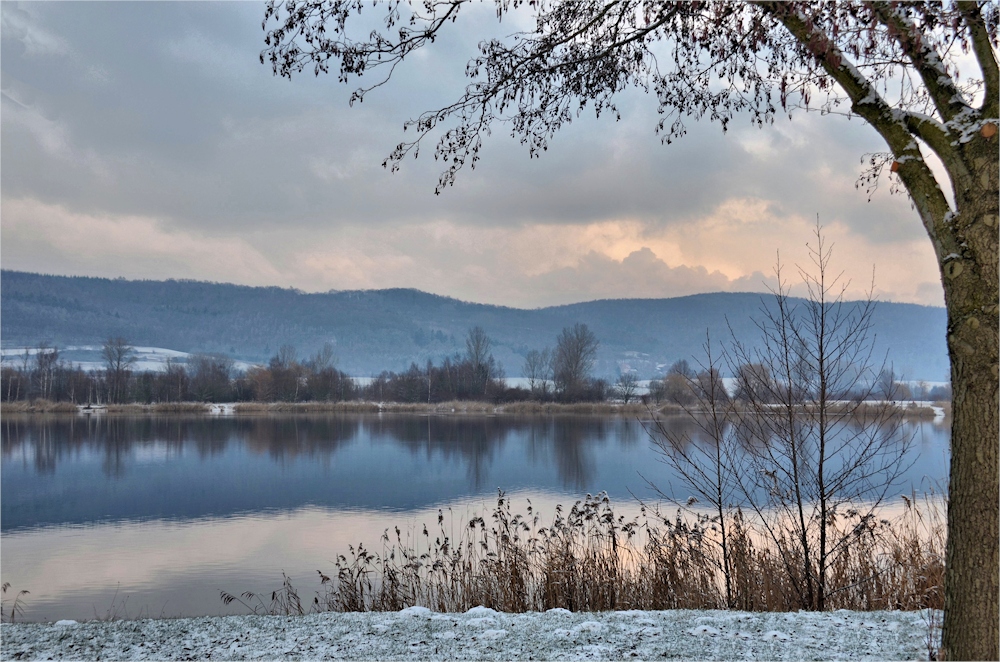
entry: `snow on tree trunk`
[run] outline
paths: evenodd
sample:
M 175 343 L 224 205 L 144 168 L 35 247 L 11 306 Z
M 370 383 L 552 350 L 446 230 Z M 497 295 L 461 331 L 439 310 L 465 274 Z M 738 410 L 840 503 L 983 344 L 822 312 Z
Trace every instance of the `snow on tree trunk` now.
M 986 137 L 988 130 L 977 135 L 963 147 L 973 168 L 966 177 L 953 174 L 958 212 L 948 220 L 962 253 L 947 255 L 940 261 L 948 315 L 948 344 L 952 368 L 953 410 L 948 517 L 949 531 L 946 564 L 943 652 L 946 659 L 998 660 L 1000 612 L 1000 561 L 998 557 L 1000 485 L 998 466 L 998 322 L 998 158 L 996 134 Z

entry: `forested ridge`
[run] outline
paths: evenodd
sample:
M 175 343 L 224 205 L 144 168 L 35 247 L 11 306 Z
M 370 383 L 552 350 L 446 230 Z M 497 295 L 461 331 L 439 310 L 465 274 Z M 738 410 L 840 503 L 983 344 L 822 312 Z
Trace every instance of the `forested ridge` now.
M 622 369 L 636 371 L 641 378 L 661 375 L 672 362 L 698 355 L 707 330 L 719 341 L 729 338 L 729 326 L 738 337 L 751 338 L 758 335 L 751 320 L 771 298 L 755 293 L 715 293 L 665 299 L 627 299 L 603 300 L 530 310 L 466 302 L 410 289 L 398 289 L 305 293 L 297 290 L 177 280 L 157 281 L 54 276 L 5 270 L 0 273 L 0 335 L 5 348 L 46 344 L 61 347 L 101 344 L 106 338 L 120 336 L 137 346 L 154 346 L 195 353 L 217 353 L 252 362 L 265 362 L 284 345 L 294 345 L 304 357 L 331 343 L 337 367 L 350 375 L 363 376 L 439 361 L 464 351 L 467 330 L 480 325 L 494 340 L 493 354 L 511 378 L 519 375 L 527 352 L 548 346 L 560 329 L 581 322 L 588 325 L 600 341 L 594 375 L 614 378 Z M 904 378 L 944 381 L 948 376 L 944 308 L 882 302 L 874 313 L 878 352 L 887 352 L 897 374 Z

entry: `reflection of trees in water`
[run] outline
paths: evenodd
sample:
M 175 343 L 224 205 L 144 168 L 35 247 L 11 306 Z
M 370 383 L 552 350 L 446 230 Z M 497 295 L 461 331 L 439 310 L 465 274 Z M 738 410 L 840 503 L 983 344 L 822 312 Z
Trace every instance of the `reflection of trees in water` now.
M 2 440 L 0 446 L 4 463 L 9 461 L 18 454 L 23 458 L 30 456 L 35 472 L 42 475 L 54 473 L 59 460 L 69 450 L 63 442 L 62 428 L 59 424 L 62 417 L 47 415 L 29 418 L 25 416 L 12 415 L 4 417 L 2 427 Z
M 22 454 L 22 460 L 30 451 L 31 461 L 36 473 L 44 475 L 54 473 L 57 463 L 58 454 L 57 435 L 53 433 L 51 422 L 48 417 L 40 421 L 38 425 L 31 428 L 27 427 L 19 417 L 4 417 L 2 429 L 2 455 L 6 463 L 16 454 Z
M 409 449 L 413 455 L 422 451 L 429 461 L 435 454 L 446 460 L 456 459 L 467 465 L 468 479 L 476 489 L 482 488 L 487 471 L 504 445 L 509 435 L 525 427 L 525 423 L 495 417 L 477 416 L 389 416 L 369 420 L 366 424 L 371 437 L 385 436 Z
M 104 474 L 112 478 L 124 475 L 143 450 L 168 457 L 194 452 L 202 459 L 222 454 L 228 449 L 245 447 L 250 454 L 264 455 L 279 463 L 299 458 L 329 462 L 339 450 L 365 437 L 386 439 L 430 460 L 438 458 L 463 464 L 471 486 L 478 490 L 488 486 L 489 471 L 512 441 L 523 443 L 524 454 L 516 460 L 532 467 L 552 463 L 559 482 L 566 490 L 604 489 L 609 486 L 594 485 L 599 470 L 595 452 L 610 441 L 624 452 L 649 441 L 646 431 L 637 419 L 593 416 L 439 416 L 344 414 L 307 416 L 302 415 L 246 417 L 168 416 L 108 416 L 6 415 L 0 426 L 0 451 L 5 462 L 22 456 L 38 474 L 52 474 L 60 461 L 86 452 L 100 458 Z M 710 444 L 695 424 L 684 417 L 669 417 L 668 425 L 686 434 L 694 444 Z M 906 424 L 919 427 L 917 439 L 926 438 L 925 449 L 948 432 L 946 427 L 926 422 Z M 761 444 L 759 440 L 745 439 L 745 443 Z
M 640 440 L 647 440 L 648 436 L 642 423 L 638 419 L 628 418 L 623 418 L 620 423 L 620 426 L 615 435 L 618 445 L 624 449 L 632 449 L 636 447 Z
M 329 460 L 337 450 L 359 438 L 363 429 L 371 438 L 384 437 L 416 453 L 458 461 L 467 467 L 468 480 L 477 489 L 483 488 L 490 468 L 511 438 L 524 440 L 526 457 L 522 460 L 532 466 L 552 460 L 563 487 L 580 490 L 595 479 L 597 468 L 593 450 L 613 439 L 624 449 L 634 447 L 646 434 L 638 420 L 582 416 L 541 417 L 366 415 L 304 415 L 219 418 L 200 416 L 8 416 L 3 420 L 2 451 L 4 459 L 29 449 L 37 474 L 53 473 L 60 460 L 84 452 L 101 455 L 103 472 L 110 477 L 122 477 L 142 449 L 170 457 L 193 451 L 202 459 L 222 454 L 228 447 L 244 445 L 248 452 L 267 456 L 278 463 L 301 457 Z
M 844 452 L 827 460 L 827 470 L 832 474 L 843 471 L 857 458 L 850 450 L 853 444 L 869 443 L 868 438 L 877 438 L 890 457 L 915 437 L 920 443 L 901 458 L 904 471 L 913 465 L 921 452 L 929 452 L 934 446 L 939 446 L 942 434 L 947 436 L 947 428 L 924 421 L 907 421 L 897 424 L 898 419 L 886 419 L 872 424 L 856 419 L 843 418 L 825 440 L 829 447 L 843 445 Z M 761 455 L 766 454 L 791 475 L 792 459 L 781 447 L 782 439 L 790 436 L 784 428 L 767 428 L 762 426 L 754 431 L 726 420 L 722 425 L 720 438 L 733 438 L 736 453 L 727 456 L 725 461 L 745 472 L 751 471 L 746 462 L 754 454 Z M 677 446 L 677 452 L 684 452 L 693 444 L 709 458 L 718 441 L 705 432 L 711 427 L 701 414 L 692 416 L 670 417 L 664 422 Z M 800 472 L 814 462 L 818 443 L 808 426 L 810 420 L 801 416 L 794 421 L 796 438 L 803 440 L 797 448 L 798 454 L 796 458 Z M 881 455 L 864 467 L 866 479 L 857 478 L 846 485 L 864 498 L 888 471 L 879 465 Z M 753 486 L 753 496 L 763 500 L 771 486 L 766 484 Z M 831 495 L 840 496 L 840 492 L 829 485 Z M 667 496 L 680 499 L 682 494 L 671 492 Z M 669 449 L 660 448 L 657 452 L 668 453 Z
M 230 446 L 244 443 L 251 452 L 264 453 L 278 461 L 302 455 L 328 457 L 341 446 L 357 437 L 360 421 L 342 417 L 303 417 L 217 418 L 201 416 L 14 416 L 4 417 L 2 428 L 2 456 L 6 459 L 30 449 L 37 474 L 52 473 L 61 459 L 87 452 L 102 455 L 102 467 L 106 475 L 116 478 L 124 475 L 128 465 L 135 461 L 136 452 L 143 449 L 154 450 L 169 457 L 193 450 L 202 459 L 222 454 Z
M 317 458 L 327 462 L 338 449 L 353 442 L 359 435 L 361 419 L 355 416 L 296 416 L 270 416 L 232 419 L 236 426 L 236 437 L 245 441 L 248 450 L 255 453 L 265 453 L 276 461 L 282 462 L 300 457 Z
M 384 436 L 405 446 L 413 453 L 423 451 L 427 458 L 437 455 L 445 460 L 457 459 L 468 467 L 468 477 L 475 489 L 482 489 L 489 469 L 510 439 L 520 436 L 525 442 L 525 461 L 533 465 L 552 458 L 561 484 L 568 489 L 581 490 L 593 481 L 597 470 L 594 449 L 613 438 L 624 448 L 634 447 L 646 433 L 638 421 L 615 418 L 577 416 L 533 417 L 462 416 L 385 416 L 366 423 L 372 436 Z
M 30 447 L 36 458 L 36 470 L 40 473 L 53 472 L 59 461 L 85 452 L 102 455 L 102 469 L 109 477 L 121 477 L 135 457 L 136 450 L 153 449 L 168 456 L 180 454 L 185 446 L 192 445 L 202 457 L 218 454 L 224 450 L 228 440 L 224 430 L 215 421 L 201 417 L 152 417 L 55 415 L 51 416 L 17 416 L 5 417 L 3 428 L 3 455 L 6 459 L 12 454 Z
M 597 470 L 591 446 L 584 441 L 589 437 L 596 443 L 603 443 L 606 438 L 606 427 L 603 420 L 591 421 L 570 418 L 553 424 L 550 428 L 552 449 L 558 475 L 562 484 L 574 490 L 581 490 L 591 481 Z

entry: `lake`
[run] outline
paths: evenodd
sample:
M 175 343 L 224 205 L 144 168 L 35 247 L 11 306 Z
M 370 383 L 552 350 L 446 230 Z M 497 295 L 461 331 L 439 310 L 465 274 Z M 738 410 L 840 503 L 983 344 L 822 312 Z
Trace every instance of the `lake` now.
M 406 535 L 435 522 L 441 508 L 449 525 L 459 528 L 473 515 L 490 511 L 501 488 L 519 511 L 530 501 L 550 517 L 557 502 L 569 505 L 586 494 L 606 491 L 621 513 L 638 512 L 637 498 L 657 501 L 646 479 L 684 499 L 688 493 L 659 458 L 642 421 L 627 417 L 577 416 L 508 416 L 379 414 L 299 416 L 3 416 L 0 473 L 0 576 L 12 585 L 3 605 L 8 612 L 13 591 L 26 590 L 23 620 L 90 619 L 104 617 L 163 617 L 245 613 L 239 605 L 223 606 L 218 592 L 269 591 L 279 587 L 284 570 L 306 600 L 319 588 L 317 569 L 330 573 L 334 557 L 360 542 L 380 552 L 382 531 L 399 525 Z M 914 437 L 910 467 L 897 492 L 940 488 L 947 478 L 948 426 L 924 420 L 905 424 Z M 683 417 L 669 417 L 664 423 L 676 430 L 691 425 Z

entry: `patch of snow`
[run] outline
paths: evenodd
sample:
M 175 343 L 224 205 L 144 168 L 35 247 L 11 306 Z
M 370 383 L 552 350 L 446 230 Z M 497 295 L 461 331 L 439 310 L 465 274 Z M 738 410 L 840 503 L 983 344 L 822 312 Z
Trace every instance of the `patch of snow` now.
M 718 636 L 721 632 L 717 629 L 713 627 L 706 625 L 701 625 L 693 628 L 689 631 L 692 635 L 701 636 L 711 636 L 713 637 Z
M 404 616 L 426 618 L 431 618 L 433 613 L 429 608 L 421 606 L 412 606 L 400 610 L 399 615 Z
M 574 628 L 575 632 L 581 633 L 586 632 L 595 634 L 600 632 L 605 628 L 602 624 L 596 621 L 586 621 L 581 623 Z
M 477 606 L 469 609 L 466 613 L 467 616 L 477 617 L 496 616 L 498 612 L 490 608 L 483 606 Z
M 381 613 L 328 613 L 297 617 L 271 616 L 242 616 L 80 623 L 68 628 L 63 620 L 56 624 L 0 624 L 4 659 L 287 659 L 428 659 L 477 660 L 671 658 L 714 660 L 749 659 L 789 660 L 812 659 L 870 660 L 889 659 L 927 660 L 927 634 L 936 639 L 940 633 L 929 624 L 941 622 L 927 612 L 833 612 L 761 613 L 685 610 L 578 613 L 556 610 L 543 613 L 509 614 L 478 607 L 465 614 L 439 614 L 419 606 L 397 612 Z M 487 620 L 496 623 L 485 630 L 470 624 Z
M 766 641 L 787 641 L 790 639 L 789 635 L 777 630 L 772 630 L 763 634 L 761 638 Z
M 474 617 L 466 620 L 465 622 L 468 627 L 482 627 L 487 628 L 496 625 L 497 621 L 491 617 Z
M 226 416 L 231 416 L 235 415 L 236 403 L 221 403 L 217 404 L 209 404 L 209 413 L 213 415 Z

